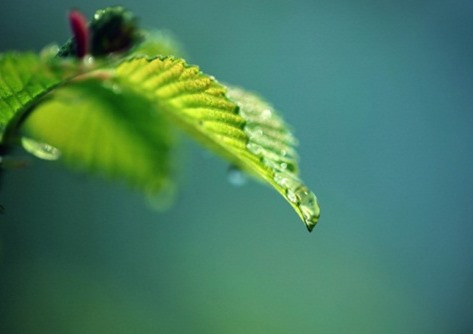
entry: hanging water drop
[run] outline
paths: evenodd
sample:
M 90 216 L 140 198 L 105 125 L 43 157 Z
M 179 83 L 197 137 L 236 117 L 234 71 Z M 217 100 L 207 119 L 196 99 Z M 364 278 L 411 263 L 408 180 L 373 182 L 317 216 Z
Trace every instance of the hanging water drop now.
M 302 216 L 303 220 L 307 227 L 310 232 L 317 223 L 320 215 L 320 208 L 316 197 L 313 192 L 311 192 L 307 187 L 303 186 L 296 189 L 297 205 Z
M 235 186 L 241 186 L 247 183 L 247 176 L 241 169 L 234 165 L 230 165 L 227 171 L 227 178 L 230 183 Z
M 60 159 L 61 154 L 60 150 L 55 147 L 45 143 L 39 142 L 27 137 L 22 137 L 21 142 L 22 145 L 25 150 L 36 157 L 44 160 L 48 160 L 52 161 Z
M 316 196 L 293 174 L 286 172 L 275 172 L 273 178 L 278 185 L 284 188 L 286 198 L 294 207 L 305 224 L 308 230 L 311 231 L 317 223 L 320 215 L 320 208 Z

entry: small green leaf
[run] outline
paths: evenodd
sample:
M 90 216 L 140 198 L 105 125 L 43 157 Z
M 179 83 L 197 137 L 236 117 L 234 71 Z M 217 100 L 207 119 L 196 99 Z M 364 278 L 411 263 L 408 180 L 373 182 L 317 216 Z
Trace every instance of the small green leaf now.
M 154 111 L 154 105 L 140 96 L 107 80 L 86 79 L 72 83 L 65 87 L 59 88 L 46 100 L 39 104 L 23 124 L 22 129 L 28 138 L 41 143 L 46 143 L 60 151 L 59 159 L 73 168 L 102 175 L 108 178 L 126 180 L 128 184 L 149 194 L 153 194 L 165 187 L 169 186 L 169 176 L 171 172 L 171 161 L 169 154 L 173 144 L 173 138 L 166 120 Z
M 11 53 L 0 54 L 0 144 L 4 142 L 7 127 L 13 128 L 27 110 L 33 106 L 39 98 L 48 92 L 64 79 L 65 73 L 56 70 L 44 61 L 38 55 L 31 53 Z
M 155 101 L 157 111 L 170 118 L 180 125 L 199 141 L 225 158 L 235 165 L 270 184 L 288 200 L 310 231 L 318 221 L 319 209 L 316 197 L 299 179 L 296 153 L 294 149 L 295 140 L 282 120 L 270 106 L 256 96 L 235 88 L 228 91 L 213 78 L 203 74 L 197 67 L 188 65 L 182 60 L 170 57 L 159 57 L 155 58 L 137 57 L 125 61 L 117 67 L 115 74 L 118 83 L 127 86 Z

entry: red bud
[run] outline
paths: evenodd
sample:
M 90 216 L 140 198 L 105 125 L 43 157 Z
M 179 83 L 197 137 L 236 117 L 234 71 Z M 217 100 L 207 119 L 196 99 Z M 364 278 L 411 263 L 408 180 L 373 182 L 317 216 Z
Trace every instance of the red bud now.
M 69 14 L 69 20 L 73 34 L 76 44 L 76 54 L 78 58 L 83 58 L 88 52 L 90 35 L 87 20 L 83 14 L 77 10 L 72 10 Z

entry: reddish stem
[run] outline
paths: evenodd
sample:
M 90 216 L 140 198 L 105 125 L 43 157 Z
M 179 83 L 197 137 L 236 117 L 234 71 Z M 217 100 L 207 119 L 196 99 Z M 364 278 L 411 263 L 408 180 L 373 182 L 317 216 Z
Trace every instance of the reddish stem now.
M 89 46 L 89 41 L 90 37 L 88 25 L 87 20 L 83 14 L 77 10 L 72 10 L 69 14 L 69 20 L 73 34 L 76 44 L 76 54 L 78 58 L 83 58 L 87 54 Z

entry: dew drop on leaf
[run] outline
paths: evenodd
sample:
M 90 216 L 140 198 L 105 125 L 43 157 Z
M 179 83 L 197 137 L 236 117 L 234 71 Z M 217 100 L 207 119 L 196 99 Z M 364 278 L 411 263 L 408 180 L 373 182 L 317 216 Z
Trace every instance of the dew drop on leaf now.
M 299 207 L 304 218 L 304 221 L 309 229 L 314 226 L 317 222 L 320 214 L 320 210 L 318 204 L 317 198 L 311 191 L 304 187 L 302 187 L 298 192 L 296 196 L 299 198 Z
M 259 145 L 252 142 L 249 142 L 247 145 L 247 149 L 254 154 L 258 156 L 260 156 L 262 154 L 263 148 Z
M 257 141 L 259 139 L 264 135 L 263 130 L 259 127 L 246 125 L 245 127 L 245 131 L 250 139 L 251 140 Z
M 116 83 L 111 82 L 107 81 L 104 81 L 103 86 L 105 88 L 113 92 L 113 93 L 118 95 L 123 93 L 122 88 Z
M 295 192 L 291 189 L 287 189 L 286 191 L 286 195 L 290 202 L 295 203 L 297 203 L 297 198 Z
M 45 143 L 39 142 L 27 137 L 22 137 L 21 142 L 22 145 L 25 150 L 36 157 L 44 160 L 48 160 L 52 161 L 60 159 L 61 154 L 60 150 L 55 147 Z

